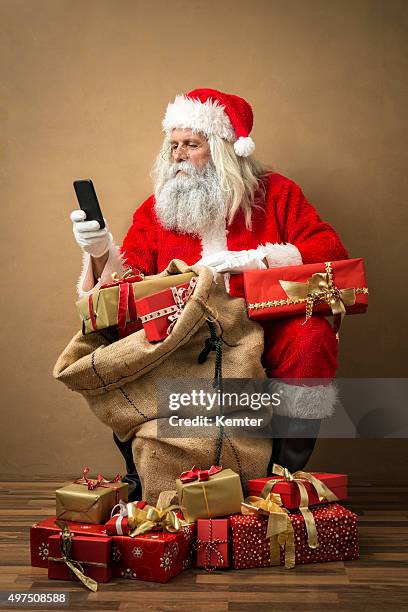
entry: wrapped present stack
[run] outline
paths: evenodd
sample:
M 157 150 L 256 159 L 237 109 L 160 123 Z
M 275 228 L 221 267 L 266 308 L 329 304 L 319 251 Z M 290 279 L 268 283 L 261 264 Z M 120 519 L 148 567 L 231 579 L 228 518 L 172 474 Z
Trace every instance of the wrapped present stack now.
M 152 343 L 163 340 L 168 336 L 181 314 L 185 304 L 192 295 L 197 279 L 193 272 L 164 276 L 145 277 L 138 271 L 127 271 L 120 279 L 115 273 L 111 282 L 103 285 L 88 296 L 80 299 L 76 303 L 77 311 L 82 322 L 82 330 L 85 335 L 113 327 L 117 329 L 120 339 L 144 328 L 147 340 Z
M 204 470 L 195 466 L 181 474 L 176 483 L 179 504 L 167 504 L 177 491 L 163 492 L 155 507 L 144 502 L 127 502 L 127 486 L 118 475 L 108 481 L 100 475 L 95 479 L 88 478 L 88 468 L 84 469 L 82 477 L 56 491 L 57 515 L 34 525 L 31 529 L 31 561 L 33 566 L 48 568 L 49 579 L 78 580 L 94 592 L 100 583 L 122 578 L 159 582 L 166 582 L 193 565 L 206 571 L 278 566 L 290 569 L 300 564 L 358 559 L 357 516 L 338 503 L 347 498 L 347 476 L 343 474 L 311 473 L 300 471 L 292 474 L 285 468 L 274 464 L 273 475 L 248 481 L 249 496 L 244 499 L 239 474 L 216 465 Z

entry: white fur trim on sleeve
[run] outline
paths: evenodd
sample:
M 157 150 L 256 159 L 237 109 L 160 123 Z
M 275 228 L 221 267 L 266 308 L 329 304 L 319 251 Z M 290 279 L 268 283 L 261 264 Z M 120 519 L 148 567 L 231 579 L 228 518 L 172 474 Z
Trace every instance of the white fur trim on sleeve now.
M 85 297 L 94 291 L 99 289 L 101 285 L 110 281 L 112 273 L 122 274 L 125 268 L 123 258 L 117 246 L 111 243 L 109 250 L 109 256 L 98 282 L 95 285 L 92 267 L 91 256 L 87 253 L 83 254 L 82 270 L 77 283 L 77 292 L 80 297 Z
M 269 267 L 281 267 L 295 265 L 301 265 L 303 262 L 300 252 L 295 245 L 287 243 L 266 243 L 264 247 L 265 251 L 264 252 Z
M 204 103 L 197 99 L 191 99 L 178 94 L 173 102 L 168 105 L 162 124 L 165 132 L 170 133 L 173 128 L 189 128 L 196 132 L 200 132 L 206 135 L 215 134 L 231 142 L 236 141 L 236 135 L 228 116 L 225 111 L 223 106 L 216 100 L 209 99 Z
M 292 385 L 276 380 L 270 385 L 269 392 L 278 393 L 281 400 L 279 405 L 274 407 L 274 413 L 282 416 L 286 416 L 291 418 L 314 419 L 319 419 L 331 417 L 334 413 L 336 404 L 338 403 L 338 390 L 335 384 L 331 383 L 327 385 L 305 386 Z

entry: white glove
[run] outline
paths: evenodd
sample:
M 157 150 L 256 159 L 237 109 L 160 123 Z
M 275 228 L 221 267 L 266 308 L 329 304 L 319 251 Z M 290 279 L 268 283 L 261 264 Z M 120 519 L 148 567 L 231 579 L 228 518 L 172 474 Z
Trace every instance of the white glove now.
M 267 267 L 263 261 L 266 253 L 266 247 L 260 246 L 256 249 L 238 251 L 221 251 L 203 258 L 198 261 L 196 265 L 201 265 L 209 267 L 215 272 L 225 272 L 238 273 L 245 270 L 258 269 L 266 269 Z
M 105 220 L 105 228 L 101 229 L 98 221 L 94 220 L 86 221 L 86 213 L 80 209 L 76 209 L 71 213 L 70 217 L 73 224 L 73 232 L 76 241 L 83 251 L 89 254 L 93 257 L 97 258 L 103 255 L 108 251 L 110 246 L 113 242 L 112 234 L 110 232 Z

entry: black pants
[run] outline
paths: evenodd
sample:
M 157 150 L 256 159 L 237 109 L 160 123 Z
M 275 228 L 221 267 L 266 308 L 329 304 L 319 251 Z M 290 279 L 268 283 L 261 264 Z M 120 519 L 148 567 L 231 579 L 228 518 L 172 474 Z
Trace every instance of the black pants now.
M 274 462 L 286 468 L 291 472 L 304 469 L 308 462 L 314 449 L 320 428 L 321 419 L 306 419 L 292 418 L 274 415 L 272 420 L 273 442 L 272 454 L 268 468 L 267 474 L 271 475 Z
M 114 441 L 125 460 L 126 464 L 126 476 L 121 480 L 128 483 L 128 500 L 131 501 L 141 500 L 142 491 L 139 477 L 134 463 L 132 449 L 132 440 L 121 442 L 117 436 L 113 434 Z

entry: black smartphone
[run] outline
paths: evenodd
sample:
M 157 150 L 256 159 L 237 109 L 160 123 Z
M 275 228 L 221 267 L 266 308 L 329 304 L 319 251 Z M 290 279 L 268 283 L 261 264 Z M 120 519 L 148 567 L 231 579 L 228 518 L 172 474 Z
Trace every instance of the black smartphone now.
M 86 220 L 94 220 L 98 221 L 101 229 L 105 227 L 103 216 L 100 207 L 92 181 L 88 179 L 86 180 L 76 180 L 73 184 L 80 208 L 86 213 Z

